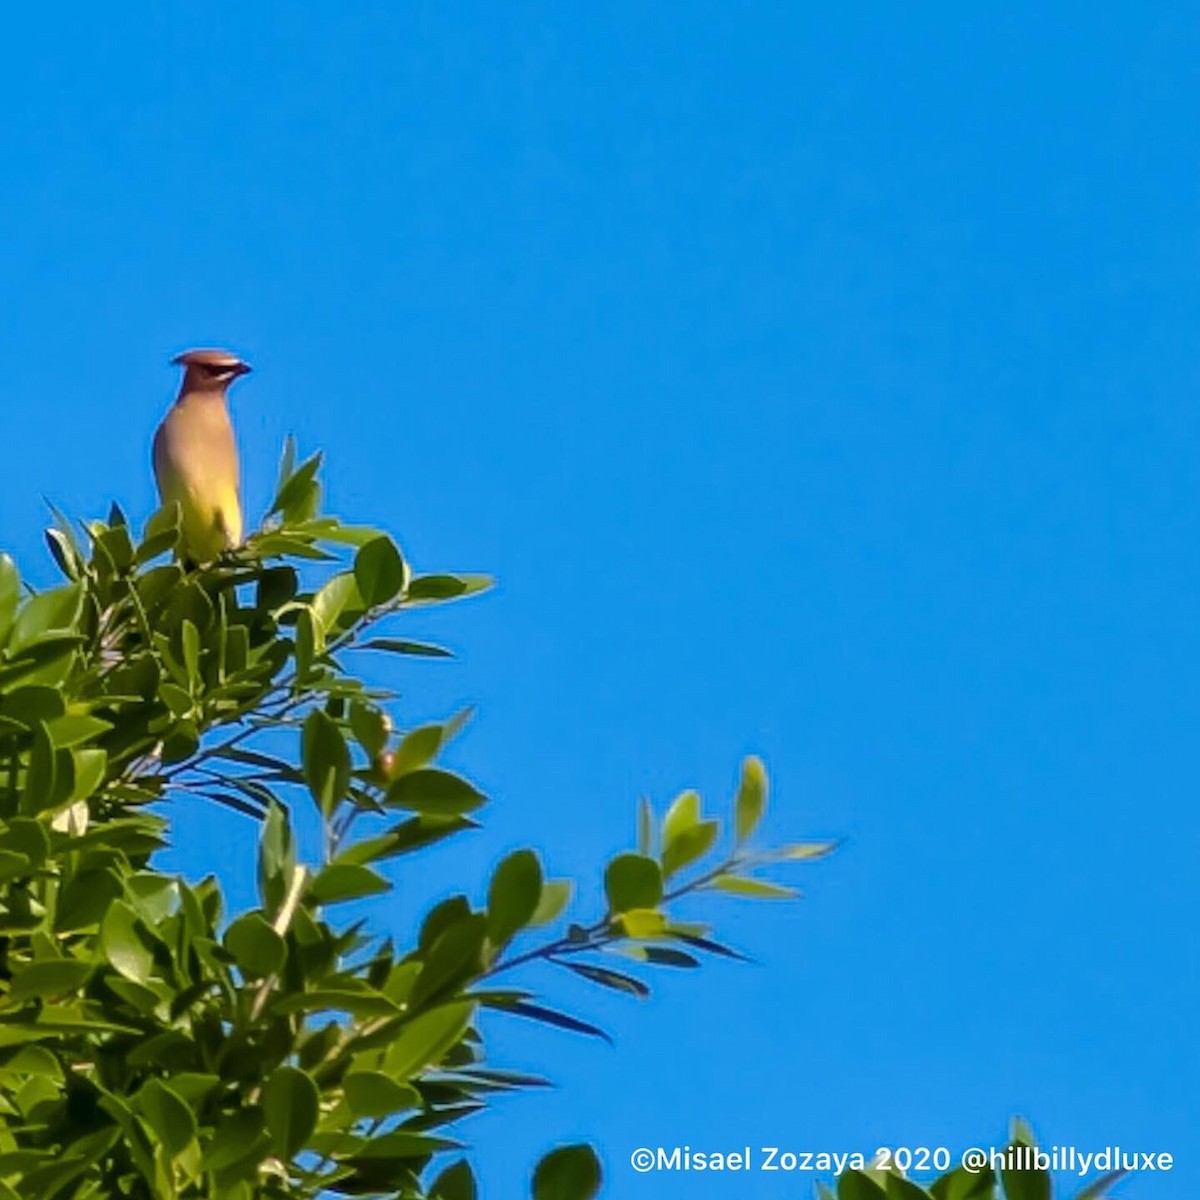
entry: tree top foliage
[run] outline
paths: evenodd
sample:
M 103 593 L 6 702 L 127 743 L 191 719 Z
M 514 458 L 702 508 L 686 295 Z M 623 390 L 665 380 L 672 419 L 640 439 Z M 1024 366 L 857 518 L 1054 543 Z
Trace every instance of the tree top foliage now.
M 402 635 L 406 612 L 483 592 L 486 576 L 413 573 L 391 536 L 320 513 L 319 455 L 298 464 L 289 444 L 268 520 L 239 550 L 200 568 L 181 565 L 179 508 L 160 509 L 136 538 L 121 510 L 78 527 L 58 513 L 46 540 L 65 582 L 35 594 L 7 556 L 0 556 L 0 1199 L 374 1196 L 426 1200 L 469 1200 L 477 1188 L 461 1136 L 465 1120 L 500 1094 L 546 1083 L 488 1062 L 480 1019 L 487 1012 L 602 1038 L 604 1031 L 518 985 L 519 966 L 538 959 L 604 988 L 644 997 L 647 968 L 694 968 L 707 956 L 741 957 L 706 926 L 679 918 L 676 902 L 685 895 L 715 891 L 768 900 L 797 894 L 762 870 L 826 855 L 833 844 L 811 840 L 764 851 L 753 840 L 767 801 L 766 771 L 751 757 L 724 821 L 705 812 L 696 792 L 683 792 L 660 819 L 642 802 L 635 847 L 603 867 L 604 911 L 578 916 L 570 882 L 548 877 L 537 854 L 522 849 L 501 860 L 483 889 L 464 888 L 426 913 L 414 945 L 398 947 L 386 931 L 339 917 L 339 905 L 386 892 L 406 857 L 479 826 L 485 796 L 473 782 L 439 765 L 438 755 L 469 714 L 404 731 L 393 726 L 390 695 L 365 675 L 377 655 L 437 658 L 447 651 Z M 191 881 L 155 869 L 154 854 L 167 840 L 172 795 L 200 795 L 257 821 L 259 906 L 228 917 L 215 878 Z M 537 1200 L 586 1200 L 600 1189 L 601 1166 L 590 1147 L 570 1145 L 549 1152 L 529 1185 Z M 300 861 L 289 812 L 297 803 L 314 805 L 323 835 L 318 861 Z

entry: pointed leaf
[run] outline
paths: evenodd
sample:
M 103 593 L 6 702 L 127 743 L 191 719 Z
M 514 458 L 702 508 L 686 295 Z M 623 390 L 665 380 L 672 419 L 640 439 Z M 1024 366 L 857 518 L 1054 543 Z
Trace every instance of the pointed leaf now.
M 735 803 L 735 829 L 737 841 L 740 845 L 751 835 L 759 823 L 765 810 L 767 794 L 767 779 L 765 769 L 759 757 L 751 756 L 744 761 L 739 787 Z
M 712 887 L 730 894 L 748 897 L 765 898 L 790 899 L 798 897 L 800 893 L 794 889 L 756 879 L 728 874 L 721 874 L 712 881 Z
M 328 818 L 344 797 L 349 785 L 351 769 L 350 753 L 344 738 L 336 723 L 322 710 L 314 709 L 305 720 L 302 743 L 302 757 L 305 779 L 321 814 Z

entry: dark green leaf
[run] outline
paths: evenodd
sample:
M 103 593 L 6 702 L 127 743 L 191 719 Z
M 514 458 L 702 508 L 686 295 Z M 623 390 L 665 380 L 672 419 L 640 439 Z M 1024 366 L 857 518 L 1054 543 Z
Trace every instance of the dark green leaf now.
M 376 638 L 361 644 L 358 648 L 366 650 L 377 650 L 413 656 L 425 657 L 448 658 L 453 657 L 453 652 L 436 645 L 395 638 Z
M 387 745 L 389 730 L 389 722 L 385 714 L 378 708 L 362 700 L 353 700 L 350 706 L 350 723 L 353 734 L 370 759 L 374 760 Z
M 521 1000 L 510 1000 L 503 1003 L 490 1001 L 489 1006 L 511 1014 L 520 1016 L 565 1030 L 598 1038 L 611 1043 L 610 1036 L 597 1026 L 560 1012 Z
M 893 1174 L 883 1177 L 887 1200 L 931 1200 L 929 1193 L 915 1183 Z
M 304 726 L 302 742 L 302 760 L 305 779 L 321 814 L 328 818 L 346 793 L 350 781 L 351 763 L 349 751 L 344 738 L 336 723 L 323 710 L 315 709 L 307 716 Z
M 488 937 L 494 946 L 501 946 L 532 920 L 541 899 L 543 880 L 541 865 L 535 853 L 530 850 L 519 850 L 506 857 L 497 867 L 490 882 L 488 897 Z
M 697 959 L 686 953 L 669 947 L 651 946 L 643 946 L 642 951 L 644 960 L 652 964 L 686 968 L 695 968 L 700 965 Z
M 361 1070 L 348 1073 L 342 1081 L 346 1100 L 356 1117 L 382 1118 L 407 1109 L 417 1109 L 422 1107 L 422 1097 L 412 1086 L 398 1083 L 388 1075 L 378 1071 Z
M 389 890 L 391 886 L 388 881 L 365 865 L 343 862 L 334 862 L 320 871 L 310 886 L 309 897 L 318 904 L 330 904 L 346 900 L 355 899 Z
M 71 959 L 45 959 L 31 963 L 17 972 L 13 978 L 9 996 L 14 1002 L 61 995 L 76 991 L 91 972 L 90 964 Z
M 438 1175 L 428 1191 L 428 1200 L 477 1200 L 477 1187 L 474 1175 L 468 1162 L 464 1159 L 453 1164 Z
M 223 940 L 226 948 L 233 956 L 245 976 L 249 978 L 264 978 L 282 969 L 286 954 L 286 944 L 284 940 L 259 912 L 245 914 L 232 923 L 226 932 Z
M 480 914 L 471 913 L 458 919 L 438 933 L 425 952 L 425 960 L 411 992 L 409 1003 L 411 1010 L 422 1007 L 452 985 L 458 985 L 481 970 L 481 954 L 486 928 L 486 919 Z
M 491 587 L 493 582 L 490 576 L 437 574 L 417 577 L 411 580 L 405 598 L 410 603 L 445 601 L 483 591 Z
M 841 1174 L 838 1179 L 837 1194 L 838 1200 L 887 1200 L 885 1191 L 865 1173 L 854 1169 L 848 1169 Z
M 612 859 L 605 872 L 605 888 L 610 910 L 616 914 L 633 909 L 653 909 L 661 902 L 663 891 L 663 880 L 659 865 L 651 859 L 637 854 L 624 854 Z
M 464 779 L 447 772 L 431 768 L 413 771 L 400 777 L 389 786 L 385 801 L 389 806 L 407 809 L 430 815 L 445 816 L 460 815 L 479 807 L 486 798 Z
M 198 1133 L 196 1118 L 187 1102 L 173 1090 L 156 1079 L 150 1078 L 136 1094 L 136 1102 L 151 1129 L 170 1157 L 174 1157 L 186 1149 Z
M 385 604 L 395 598 L 403 588 L 405 580 L 405 566 L 399 551 L 390 537 L 383 535 L 367 543 L 358 550 L 354 562 L 354 572 L 360 593 L 366 605 L 372 608 Z
M 275 1152 L 285 1161 L 290 1160 L 303 1148 L 315 1129 L 319 1114 L 319 1092 L 311 1076 L 301 1069 L 285 1065 L 276 1068 L 263 1087 L 263 1105 L 267 1127 Z
M 602 1169 L 594 1151 L 589 1145 L 579 1144 L 561 1147 L 547 1154 L 536 1167 L 532 1185 L 533 1200 L 591 1200 L 598 1194 L 602 1181 Z
M 208 1142 L 205 1153 L 205 1165 L 207 1169 L 220 1173 L 231 1171 L 245 1164 L 258 1163 L 271 1145 L 266 1133 L 263 1110 L 255 1105 L 241 1108 L 223 1117 Z
M 567 968 L 591 982 L 643 998 L 648 997 L 651 991 L 643 982 L 631 976 L 610 969 L 565 959 L 555 959 L 556 963 Z

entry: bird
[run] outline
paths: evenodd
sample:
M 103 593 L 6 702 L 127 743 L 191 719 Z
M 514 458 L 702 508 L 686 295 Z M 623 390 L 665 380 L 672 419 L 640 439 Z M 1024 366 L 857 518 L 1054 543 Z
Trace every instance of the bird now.
M 153 444 L 153 468 L 163 506 L 178 502 L 182 518 L 182 557 L 186 563 L 207 564 L 241 544 L 243 528 L 237 446 L 227 402 L 227 387 L 252 368 L 231 352 L 215 349 L 197 349 L 184 352 L 171 361 L 185 369 L 178 396 L 156 431 Z

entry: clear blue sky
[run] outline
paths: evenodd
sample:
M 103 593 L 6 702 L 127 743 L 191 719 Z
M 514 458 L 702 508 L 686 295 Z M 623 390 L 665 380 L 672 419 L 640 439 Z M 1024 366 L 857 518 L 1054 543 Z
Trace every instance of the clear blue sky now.
M 43 493 L 79 515 L 101 514 L 114 496 L 139 517 L 154 506 L 147 443 L 176 382 L 167 357 L 195 343 L 233 346 L 258 368 L 236 393 L 250 508 L 262 511 L 284 433 L 327 451 L 331 507 L 393 528 L 416 566 L 495 571 L 497 594 L 415 622 L 461 650 L 462 662 L 405 667 L 401 715 L 413 722 L 474 701 L 479 718 L 451 757 L 495 796 L 486 832 L 406 876 L 385 919 L 406 930 L 425 903 L 519 844 L 544 850 L 554 872 L 585 876 L 631 839 L 635 798 L 697 786 L 711 805 L 726 803 L 742 753 L 761 752 L 775 783 L 767 835 L 845 834 L 845 852 L 802 873 L 806 902 L 776 909 L 730 902 L 705 910 L 760 964 L 664 977 L 648 1005 L 543 978 L 556 1000 L 612 1028 L 616 1049 L 496 1021 L 487 1028 L 501 1059 L 557 1078 L 555 1094 L 513 1099 L 473 1125 L 490 1200 L 514 1197 L 531 1162 L 557 1140 L 593 1138 L 607 1161 L 613 1198 L 777 1200 L 807 1195 L 807 1177 L 637 1178 L 626 1161 L 638 1144 L 839 1149 L 990 1142 L 1024 1112 L 1046 1141 L 1174 1151 L 1175 1175 L 1125 1185 L 1135 1200 L 1197 1195 L 1197 916 L 1200 521 L 1200 192 L 1195 135 L 1200 23 L 1188 4 L 1018 4 L 981 14 L 960 5 L 697 5 L 26 6 L 7 15 L 0 167 L 2 542 L 45 580 Z M 206 806 L 181 806 L 180 870 L 221 869 L 244 900 L 253 828 Z

